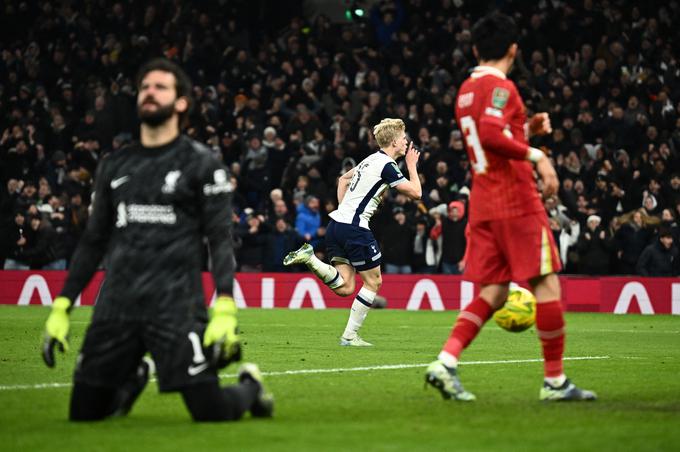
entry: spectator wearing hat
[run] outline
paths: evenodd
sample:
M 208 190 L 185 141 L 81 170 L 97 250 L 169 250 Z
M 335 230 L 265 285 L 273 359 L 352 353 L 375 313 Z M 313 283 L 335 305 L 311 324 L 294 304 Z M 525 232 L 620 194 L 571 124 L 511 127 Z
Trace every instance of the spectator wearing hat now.
M 610 273 L 610 258 L 612 246 L 611 238 L 608 233 L 602 226 L 602 218 L 596 215 L 591 215 L 587 218 L 586 229 L 580 236 L 578 240 L 577 247 L 579 259 L 578 273 L 596 275 L 606 275 Z
M 661 277 L 668 277 L 680 275 L 680 271 L 679 252 L 678 247 L 674 244 L 674 240 L 670 229 L 662 226 L 659 230 L 658 238 L 644 249 L 639 258 L 636 266 L 637 274 L 642 276 Z
M 465 217 L 465 204 L 461 201 L 453 201 L 448 204 L 447 211 L 447 215 L 444 217 L 435 218 L 435 224 L 430 233 L 430 239 L 437 241 L 440 235 L 442 239 L 441 271 L 445 274 L 461 274 L 464 267 L 463 259 L 465 254 L 467 243 L 465 232 L 467 221 Z
M 658 216 L 661 212 L 659 204 L 656 196 L 650 193 L 645 193 L 643 197 L 642 203 L 642 207 L 648 216 Z
M 381 245 L 385 273 L 400 274 L 412 274 L 412 268 L 411 264 L 413 247 L 412 246 L 414 233 L 412 227 L 407 223 L 405 213 L 403 207 L 394 207 L 392 210 L 392 217 L 383 230 L 383 235 L 384 239 Z

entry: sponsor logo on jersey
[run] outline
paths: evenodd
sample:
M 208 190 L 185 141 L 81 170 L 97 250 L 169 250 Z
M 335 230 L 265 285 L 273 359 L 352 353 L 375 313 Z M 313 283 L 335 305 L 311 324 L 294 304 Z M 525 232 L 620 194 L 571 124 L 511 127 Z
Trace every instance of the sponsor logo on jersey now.
M 474 98 L 474 92 L 468 92 L 470 93 L 461 94 L 458 98 L 458 107 L 460 108 L 464 108 L 469 106 L 472 105 Z
M 509 97 L 510 92 L 506 89 L 501 87 L 496 87 L 492 94 L 492 105 L 499 109 L 503 109 L 507 104 Z
M 228 193 L 233 191 L 233 186 L 228 179 L 226 171 L 223 169 L 219 169 L 214 172 L 213 176 L 214 182 L 213 184 L 204 184 L 203 189 L 204 195 L 208 196 L 223 193 Z
M 126 205 L 124 202 L 120 202 L 117 207 L 117 212 L 116 227 L 121 228 L 125 227 L 130 223 L 155 224 L 176 224 L 177 220 L 176 214 L 172 205 L 161 205 L 151 204 L 149 205 L 135 204 Z
M 168 172 L 165 177 L 165 181 L 163 186 L 161 187 L 161 191 L 165 194 L 173 194 L 176 189 L 177 182 L 181 175 L 181 170 L 174 170 Z
M 497 109 L 498 108 L 487 107 L 485 110 L 485 114 L 491 116 L 493 116 L 499 118 L 503 118 L 503 114 L 501 110 Z

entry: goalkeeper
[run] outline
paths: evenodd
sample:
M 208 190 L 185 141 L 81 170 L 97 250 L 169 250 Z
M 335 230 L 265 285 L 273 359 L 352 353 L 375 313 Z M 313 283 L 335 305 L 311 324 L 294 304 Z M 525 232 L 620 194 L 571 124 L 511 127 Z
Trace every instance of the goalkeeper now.
M 234 262 L 230 225 L 232 188 L 226 170 L 211 154 L 208 149 L 180 133 L 181 123 L 187 118 L 191 102 L 191 82 L 181 68 L 167 60 L 156 59 L 142 67 L 137 78 L 137 110 L 141 122 L 140 142 L 112 154 L 100 162 L 96 176 L 91 217 L 71 263 L 69 275 L 46 323 L 43 357 L 49 368 L 55 365 L 55 349 L 68 350 L 69 311 L 103 260 L 106 273 L 76 366 L 70 404 L 70 419 L 76 421 L 97 420 L 128 413 L 147 382 L 154 363 L 161 392 L 180 392 L 193 419 L 197 421 L 237 420 L 247 411 L 258 417 L 272 416 L 273 398 L 264 389 L 259 369 L 253 364 L 243 364 L 239 370 L 239 384 L 223 388 L 219 386 L 217 370 L 230 362 L 240 359 L 240 345 L 237 333 L 236 306 L 232 297 Z M 204 239 L 208 248 L 212 272 L 218 296 L 211 314 L 205 308 L 200 268 L 204 259 Z M 154 361 L 144 358 L 149 351 Z

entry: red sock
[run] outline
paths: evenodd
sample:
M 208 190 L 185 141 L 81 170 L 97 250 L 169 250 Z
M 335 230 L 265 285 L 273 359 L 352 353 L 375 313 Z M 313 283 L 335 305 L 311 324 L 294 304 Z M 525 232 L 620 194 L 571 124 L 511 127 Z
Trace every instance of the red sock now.
M 464 310 L 460 312 L 455 324 L 452 332 L 442 350 L 458 358 L 463 350 L 469 345 L 479 332 L 481 328 L 494 312 L 489 304 L 481 298 L 478 297 L 468 305 Z
M 545 377 L 557 377 L 563 374 L 563 356 L 565 335 L 563 309 L 560 300 L 541 303 L 537 303 L 536 323 L 537 333 L 541 341 L 544 359 L 544 371 Z

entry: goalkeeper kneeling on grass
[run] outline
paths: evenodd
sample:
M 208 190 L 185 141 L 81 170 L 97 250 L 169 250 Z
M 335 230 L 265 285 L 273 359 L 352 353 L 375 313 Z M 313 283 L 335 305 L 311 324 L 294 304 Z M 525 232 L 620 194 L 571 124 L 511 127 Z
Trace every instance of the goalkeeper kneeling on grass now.
M 225 167 L 213 158 L 209 150 L 180 133 L 180 122 L 187 116 L 191 102 L 191 82 L 180 68 L 167 60 L 156 59 L 141 68 L 137 81 L 138 93 L 137 106 L 141 124 L 140 141 L 101 160 L 97 170 L 91 217 L 73 258 L 64 288 L 55 300 L 45 327 L 43 359 L 50 368 L 55 365 L 54 348 L 68 351 L 69 315 L 73 302 L 86 286 L 103 259 L 106 275 L 76 365 L 69 418 L 78 422 L 128 414 L 155 368 L 160 392 L 180 392 L 193 419 L 197 421 L 238 420 L 247 410 L 255 417 L 271 417 L 273 410 L 273 398 L 264 388 L 261 374 L 256 364 L 243 364 L 238 371 L 238 385 L 219 387 L 217 370 L 242 357 L 237 328 L 237 307 L 232 297 L 234 262 L 230 225 L 232 187 Z M 218 295 L 210 316 L 205 306 L 201 278 L 204 237 L 210 250 L 211 269 Z M 153 360 L 144 357 L 148 351 Z

